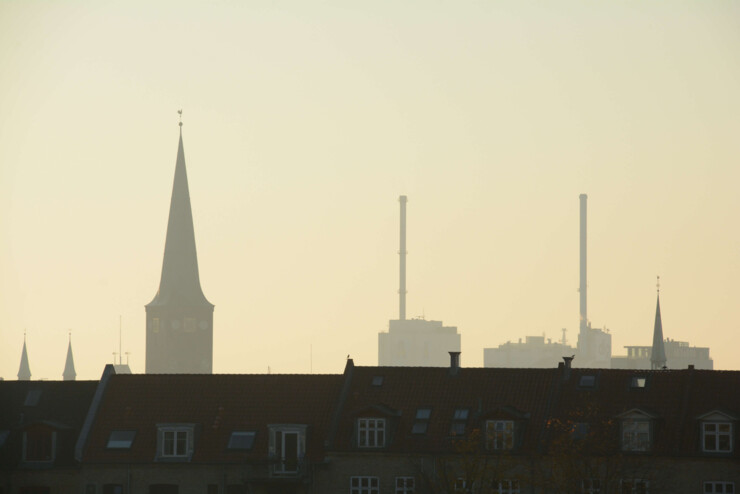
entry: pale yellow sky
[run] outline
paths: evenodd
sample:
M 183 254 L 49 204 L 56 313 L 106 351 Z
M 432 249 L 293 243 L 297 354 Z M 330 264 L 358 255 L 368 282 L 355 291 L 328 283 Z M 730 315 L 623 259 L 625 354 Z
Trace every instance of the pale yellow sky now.
M 650 344 L 655 305 L 655 275 L 660 275 L 664 336 L 709 347 L 717 369 L 740 369 L 740 232 L 737 226 L 740 209 L 740 3 L 727 1 L 291 2 L 64 2 L 0 0 L 0 377 L 16 379 L 25 328 L 33 378 L 61 379 L 70 328 L 79 379 L 97 379 L 118 348 L 118 315 L 123 317 L 123 345 L 135 373 L 144 370 L 144 310 L 158 286 L 177 145 L 177 109 L 184 108 L 184 140 L 203 290 L 215 307 L 214 371 L 299 373 L 314 372 L 341 372 L 347 353 L 363 366 L 377 363 L 377 335 L 397 313 L 398 195 L 408 194 L 408 313 L 460 327 L 463 365 L 482 366 L 483 349 L 531 334 L 559 338 L 564 326 L 575 343 L 578 320 L 578 194 L 589 194 L 589 315 L 593 325 L 611 329 L 615 354 L 625 345 Z

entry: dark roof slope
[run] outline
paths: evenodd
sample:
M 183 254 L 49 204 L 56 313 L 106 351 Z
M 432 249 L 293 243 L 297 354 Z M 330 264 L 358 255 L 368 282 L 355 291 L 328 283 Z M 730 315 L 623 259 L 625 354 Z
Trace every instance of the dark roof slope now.
M 0 446 L 0 466 L 14 468 L 20 463 L 22 452 L 23 431 L 28 427 L 35 424 L 47 424 L 57 432 L 55 466 L 65 466 L 74 464 L 74 451 L 75 443 L 96 389 L 97 381 L 0 381 L 0 433 L 8 430 L 8 435 Z
M 468 430 L 482 427 L 485 418 L 512 418 L 520 420 L 532 433 L 524 434 L 520 450 L 533 450 L 536 446 L 539 429 L 545 420 L 559 374 L 555 369 L 460 368 L 455 376 L 446 368 L 398 367 L 355 367 L 351 385 L 339 419 L 336 438 L 331 450 L 344 451 L 353 449 L 353 434 L 356 419 L 363 416 L 378 415 L 377 411 L 388 410 L 394 422 L 391 441 L 384 451 L 429 453 L 452 450 L 451 424 L 456 409 L 469 409 Z M 413 434 L 412 429 L 418 408 L 431 408 L 427 432 L 423 434 Z M 373 385 L 374 376 L 383 376 L 382 385 Z
M 342 375 L 116 375 L 111 376 L 83 457 L 84 462 L 152 462 L 155 456 L 157 424 L 178 423 L 196 423 L 196 438 L 192 462 L 242 462 L 248 459 L 266 459 L 268 452 L 268 424 L 307 424 L 307 457 L 314 462 L 323 458 L 323 442 L 342 381 Z M 254 448 L 250 452 L 227 450 L 230 435 L 234 431 L 257 431 Z M 136 436 L 130 450 L 110 450 L 105 447 L 112 430 L 136 430 Z

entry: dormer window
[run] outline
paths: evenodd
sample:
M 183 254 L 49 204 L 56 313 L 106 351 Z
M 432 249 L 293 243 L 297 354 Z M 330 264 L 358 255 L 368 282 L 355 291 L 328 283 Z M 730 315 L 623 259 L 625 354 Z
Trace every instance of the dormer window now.
M 56 432 L 47 427 L 41 426 L 37 426 L 26 430 L 23 434 L 23 460 L 29 462 L 50 462 L 55 460 L 56 438 Z
M 716 410 L 699 417 L 701 430 L 701 443 L 702 451 L 706 453 L 716 453 L 721 454 L 732 453 L 734 450 L 734 423 L 737 418 L 721 411 Z
M 642 410 L 637 409 L 633 409 L 617 417 L 621 419 L 621 445 L 622 451 L 629 452 L 648 452 L 652 447 L 652 422 L 656 417 Z
M 273 467 L 273 473 L 279 475 L 289 475 L 299 473 L 306 450 L 306 425 L 298 424 L 280 424 L 278 425 L 269 425 L 270 435 L 270 456 L 277 461 Z
M 650 420 L 624 420 L 622 423 L 622 451 L 648 452 L 651 446 L 650 427 Z
M 729 453 L 733 451 L 732 431 L 733 427 L 731 422 L 702 422 L 702 443 L 704 452 L 719 453 Z
M 194 424 L 169 424 L 167 425 L 159 425 L 157 439 L 158 439 L 157 456 L 158 460 L 188 460 L 192 456 L 194 437 Z
M 358 418 L 358 443 L 359 447 L 368 448 L 380 448 L 385 446 L 386 421 L 382 418 Z
M 500 451 L 513 449 L 514 445 L 514 421 L 508 420 L 490 420 L 486 422 L 486 445 L 487 449 Z

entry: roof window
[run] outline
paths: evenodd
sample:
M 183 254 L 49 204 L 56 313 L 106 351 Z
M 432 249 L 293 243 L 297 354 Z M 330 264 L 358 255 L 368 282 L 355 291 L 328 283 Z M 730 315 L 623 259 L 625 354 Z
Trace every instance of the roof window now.
M 594 375 L 584 375 L 580 377 L 579 382 L 579 387 L 584 388 L 594 388 L 596 383 L 596 376 Z
M 469 409 L 461 408 L 454 411 L 450 432 L 451 435 L 455 435 L 457 436 L 465 434 L 465 431 L 469 414 Z
M 644 376 L 633 376 L 631 379 L 631 383 L 630 387 L 633 389 L 638 389 L 645 388 L 647 380 L 648 379 Z
M 380 386 L 382 385 L 384 380 L 384 376 L 380 375 L 375 375 L 377 376 L 373 376 L 371 384 L 373 385 L 371 386 Z
M 24 402 L 24 406 L 35 406 L 38 404 L 42 391 L 38 389 L 33 390 L 29 390 L 27 394 Z
M 429 420 L 431 415 L 431 408 L 419 408 L 416 412 L 415 420 L 411 432 L 414 434 L 423 434 L 427 432 Z
M 106 447 L 110 449 L 129 449 L 132 444 L 136 434 L 136 431 L 130 430 L 125 431 L 121 430 L 113 430 L 110 434 Z
M 256 435 L 256 431 L 233 431 L 229 439 L 227 448 L 233 450 L 251 450 L 254 445 Z

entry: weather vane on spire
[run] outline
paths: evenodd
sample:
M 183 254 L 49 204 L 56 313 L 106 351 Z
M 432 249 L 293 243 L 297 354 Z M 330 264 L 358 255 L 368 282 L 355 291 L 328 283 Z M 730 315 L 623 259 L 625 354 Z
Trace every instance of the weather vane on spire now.
M 181 108 L 178 112 L 180 120 L 179 122 L 179 126 L 182 127 L 183 123 L 182 122 L 182 110 Z
M 660 277 L 658 274 L 657 278 L 657 282 L 656 284 L 658 295 L 660 292 Z

